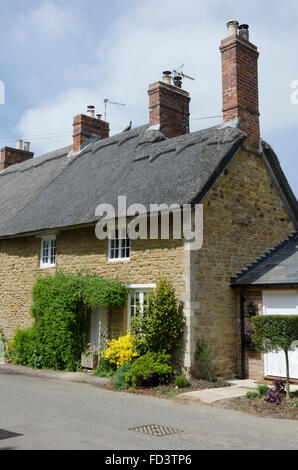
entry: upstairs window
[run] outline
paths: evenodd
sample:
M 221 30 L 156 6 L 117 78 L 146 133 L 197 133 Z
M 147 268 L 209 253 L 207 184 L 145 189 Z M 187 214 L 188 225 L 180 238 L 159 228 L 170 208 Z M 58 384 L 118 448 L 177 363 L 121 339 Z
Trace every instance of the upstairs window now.
M 131 241 L 129 237 L 128 230 L 126 229 L 116 229 L 110 234 L 109 241 L 109 255 L 108 253 L 109 260 L 114 260 L 129 259 L 130 255 Z
M 41 268 L 54 267 L 56 266 L 57 246 L 56 248 L 56 237 L 51 236 L 53 237 L 47 237 L 42 239 L 41 244 L 41 249 L 40 266 Z

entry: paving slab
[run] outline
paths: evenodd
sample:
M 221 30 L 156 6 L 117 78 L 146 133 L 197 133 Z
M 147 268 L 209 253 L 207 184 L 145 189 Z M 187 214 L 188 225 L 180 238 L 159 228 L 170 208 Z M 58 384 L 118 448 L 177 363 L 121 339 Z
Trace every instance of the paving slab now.
M 226 382 L 232 385 L 229 387 L 224 387 L 194 391 L 180 394 L 177 398 L 181 399 L 196 400 L 206 404 L 210 404 L 219 400 L 238 397 L 245 396 L 247 392 L 256 390 L 259 383 L 258 381 L 249 379 L 243 380 L 227 380 Z M 298 390 L 298 385 L 294 384 L 291 384 L 291 392 L 294 392 Z
M 208 404 L 224 399 L 245 396 L 248 391 L 252 391 L 252 388 L 228 387 L 223 387 L 221 388 L 209 389 L 190 392 L 184 393 L 179 395 L 178 398 L 182 399 L 197 400 L 201 401 L 203 403 Z

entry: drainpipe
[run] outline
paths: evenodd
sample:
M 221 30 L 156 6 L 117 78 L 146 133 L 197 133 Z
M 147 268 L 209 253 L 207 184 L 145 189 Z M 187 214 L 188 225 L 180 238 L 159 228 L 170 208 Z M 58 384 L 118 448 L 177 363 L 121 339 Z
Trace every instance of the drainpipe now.
M 241 288 L 240 301 L 240 310 L 241 330 L 241 378 L 243 381 L 246 377 L 245 362 L 245 339 L 244 335 L 245 333 L 244 312 L 244 304 L 245 300 L 244 293 L 244 288 Z

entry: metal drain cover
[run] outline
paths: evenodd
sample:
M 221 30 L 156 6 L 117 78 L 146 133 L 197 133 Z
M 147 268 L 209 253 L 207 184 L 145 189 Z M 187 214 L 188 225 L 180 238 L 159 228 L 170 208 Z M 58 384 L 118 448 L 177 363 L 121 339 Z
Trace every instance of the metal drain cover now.
M 16 437 L 21 436 L 21 434 L 19 434 L 12 432 L 1 429 L 0 430 L 0 440 L 3 440 Z
M 183 432 L 183 430 L 166 426 L 151 424 L 149 425 L 142 426 L 131 428 L 128 429 L 131 431 L 139 432 L 150 435 L 161 437 L 167 435 Z

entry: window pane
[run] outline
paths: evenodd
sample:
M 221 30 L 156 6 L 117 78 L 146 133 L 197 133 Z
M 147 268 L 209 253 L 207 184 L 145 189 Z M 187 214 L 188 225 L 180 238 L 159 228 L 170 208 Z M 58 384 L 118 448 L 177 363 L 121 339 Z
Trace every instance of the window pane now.
M 55 265 L 56 261 L 56 239 L 51 239 L 53 240 L 43 240 L 42 242 L 41 259 L 41 263 L 46 266 L 47 265 Z
M 116 259 L 129 258 L 130 256 L 130 240 L 128 236 L 128 233 L 126 229 L 118 229 L 114 231 L 114 232 L 111 236 L 109 243 L 109 247 L 110 247 L 109 251 L 109 255 L 110 259 Z

